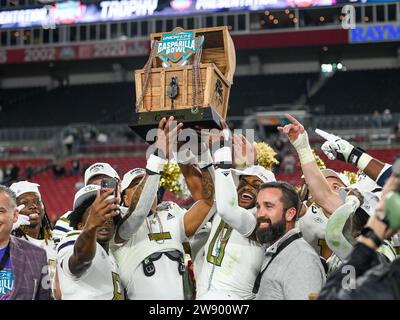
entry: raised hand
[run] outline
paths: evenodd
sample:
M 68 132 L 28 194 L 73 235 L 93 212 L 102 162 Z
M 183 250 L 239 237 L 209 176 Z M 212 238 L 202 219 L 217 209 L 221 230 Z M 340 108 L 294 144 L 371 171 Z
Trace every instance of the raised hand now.
M 173 116 L 171 116 L 168 120 L 168 121 L 165 127 L 164 132 L 166 137 L 167 143 L 166 155 L 167 159 L 170 159 L 170 157 L 173 153 L 173 152 L 178 150 L 178 136 L 180 133 L 182 129 L 183 125 L 183 123 L 178 123 L 175 121 Z
M 234 134 L 233 137 L 234 160 L 234 165 L 236 166 L 245 164 L 246 166 L 250 166 L 255 164 L 257 159 L 257 153 L 254 146 L 242 135 L 240 134 L 241 135 Z
M 165 117 L 160 120 L 158 127 L 157 139 L 155 143 L 156 148 L 161 151 L 162 154 L 160 156 L 168 159 L 173 149 L 177 147 L 178 134 L 179 134 L 183 126 L 183 123 L 175 123 L 173 115 L 167 120 Z
M 301 134 L 305 132 L 305 130 L 303 126 L 299 121 L 289 114 L 285 114 L 285 116 L 290 122 L 290 124 L 288 124 L 283 127 L 277 127 L 278 131 L 286 135 L 289 140 L 293 145 Z
M 345 162 L 349 162 L 350 155 L 354 148 L 354 146 L 347 141 L 338 136 L 330 134 L 318 129 L 314 131 L 326 140 L 321 147 L 321 149 L 327 157 L 331 160 L 337 159 Z
M 107 200 L 107 197 L 113 194 L 114 190 L 109 190 L 101 193 L 99 190 L 96 197 L 96 198 L 89 210 L 89 214 L 86 223 L 86 227 L 92 230 L 102 226 L 108 221 L 119 214 L 119 205 L 118 207 L 119 199 L 116 197 Z

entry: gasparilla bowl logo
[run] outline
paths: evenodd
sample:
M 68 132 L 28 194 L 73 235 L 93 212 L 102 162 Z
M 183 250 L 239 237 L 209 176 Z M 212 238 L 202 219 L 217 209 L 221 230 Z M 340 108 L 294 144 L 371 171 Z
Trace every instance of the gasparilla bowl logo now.
M 177 63 L 181 61 L 180 65 L 185 65 L 191 57 L 196 52 L 196 48 L 201 45 L 199 41 L 201 37 L 195 37 L 194 32 L 186 31 L 178 26 L 172 32 L 163 34 L 161 40 L 158 44 L 157 55 L 162 61 L 169 65 L 169 61 L 172 61 L 173 63 Z

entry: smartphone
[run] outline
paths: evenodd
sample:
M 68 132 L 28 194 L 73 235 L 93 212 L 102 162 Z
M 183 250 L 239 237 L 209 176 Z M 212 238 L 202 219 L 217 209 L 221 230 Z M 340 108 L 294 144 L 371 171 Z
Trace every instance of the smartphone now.
M 111 195 L 106 199 L 111 199 L 115 197 L 118 197 L 118 180 L 114 178 L 110 178 L 112 179 L 105 179 L 101 180 L 101 184 L 100 185 L 101 189 L 100 191 L 101 193 L 112 190 L 114 191 L 112 195 Z

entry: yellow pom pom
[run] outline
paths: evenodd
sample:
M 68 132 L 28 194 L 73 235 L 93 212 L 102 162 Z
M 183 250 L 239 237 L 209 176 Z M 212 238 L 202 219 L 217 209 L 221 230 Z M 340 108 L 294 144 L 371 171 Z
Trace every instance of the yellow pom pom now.
M 275 158 L 277 154 L 273 148 L 268 144 L 264 142 L 254 142 L 253 144 L 256 151 L 257 155 L 258 164 L 264 167 L 268 170 L 272 171 L 273 167 L 278 164 L 279 164 L 279 161 Z
M 348 179 L 351 185 L 356 183 L 358 179 L 357 173 L 349 171 L 343 171 L 343 173 Z
M 180 184 L 179 185 L 179 180 L 181 173 L 179 166 L 176 162 L 174 162 L 170 161 L 164 165 L 164 169 L 162 173 L 161 174 L 160 182 L 160 186 L 169 191 L 177 195 L 181 193 L 182 190 Z

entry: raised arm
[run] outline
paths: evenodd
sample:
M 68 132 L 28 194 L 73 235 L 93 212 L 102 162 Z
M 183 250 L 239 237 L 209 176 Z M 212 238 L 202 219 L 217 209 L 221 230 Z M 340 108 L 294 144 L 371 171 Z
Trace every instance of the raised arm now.
M 321 147 L 322 150 L 330 160 L 335 160 L 335 159 L 354 164 L 359 169 L 365 173 L 370 178 L 375 181 L 378 185 L 382 187 L 390 176 L 392 172 L 391 165 L 386 163 L 384 163 L 368 154 L 363 149 L 354 146 L 347 141 L 338 136 L 317 129 L 316 133 L 327 140 Z
M 214 213 L 213 209 L 214 199 L 214 183 L 212 177 L 212 166 L 201 169 L 201 192 L 202 196 L 197 201 L 186 213 L 183 219 L 186 236 L 189 237 L 195 234 L 209 220 Z
M 137 189 L 134 194 L 128 213 L 121 222 L 118 227 L 115 237 L 115 243 L 119 244 L 129 240 L 139 229 L 151 209 L 156 198 L 160 179 L 160 172 L 152 174 L 147 173 L 145 179 L 145 184 L 143 189 Z M 163 159 L 154 156 L 149 159 L 147 167 L 152 166 L 156 167 L 157 163 L 161 168 Z
M 344 204 L 339 207 L 329 219 L 326 228 L 325 235 L 325 239 L 330 249 L 343 261 L 350 253 L 353 248 L 353 245 L 346 236 L 344 231 L 346 223 L 350 217 L 357 209 L 360 205 L 360 201 L 357 197 L 353 195 L 347 196 Z
M 169 155 L 169 141 L 175 139 L 182 126 L 181 122 L 170 131 L 170 125 L 175 118 L 170 117 L 168 121 L 164 118 L 160 121 L 158 129 L 157 141 L 155 143 L 155 154 L 151 154 L 147 160 L 145 181 L 143 189 L 139 188 L 135 191 L 128 213 L 126 216 L 118 226 L 115 238 L 115 243 L 119 244 L 129 240 L 140 228 L 145 218 L 151 210 L 156 197 L 159 186 L 160 178 L 160 174 L 163 170 L 165 164 Z
M 256 153 L 254 149 L 244 136 L 233 135 L 233 140 L 234 160 L 233 158 L 231 144 L 225 143 L 224 147 L 215 151 L 214 156 L 215 163 L 220 166 L 215 173 L 216 201 L 217 211 L 221 218 L 241 234 L 252 239 L 256 239 L 255 234 L 255 229 L 257 224 L 256 217 L 250 211 L 239 206 L 237 190 L 229 164 L 241 163 L 243 165 L 248 166 L 253 165 L 256 158 Z M 226 124 L 221 123 L 225 131 L 229 130 Z M 230 133 L 226 136 L 230 137 Z M 221 166 L 218 164 L 225 164 Z
M 278 127 L 278 130 L 286 135 L 298 154 L 300 160 L 301 166 L 306 182 L 315 202 L 325 210 L 328 214 L 332 214 L 342 203 L 339 195 L 332 191 L 328 183 L 318 167 L 310 146 L 307 133 L 302 125 L 295 118 L 288 114 L 284 115 L 288 118 L 291 123 L 282 127 Z
M 231 169 L 216 169 L 215 174 L 216 201 L 217 211 L 221 218 L 222 219 L 241 234 L 246 237 L 254 238 L 253 233 L 257 224 L 256 217 L 248 210 L 243 208 L 238 205 L 238 196 L 232 175 Z

